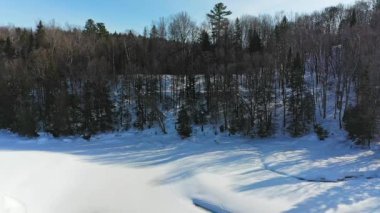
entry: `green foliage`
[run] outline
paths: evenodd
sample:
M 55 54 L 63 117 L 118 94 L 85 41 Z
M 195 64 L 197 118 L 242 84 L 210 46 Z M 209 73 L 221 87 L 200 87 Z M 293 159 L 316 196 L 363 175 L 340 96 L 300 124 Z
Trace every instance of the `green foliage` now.
M 240 50 L 242 49 L 243 39 L 243 33 L 241 24 L 239 18 L 236 18 L 234 25 L 234 28 L 233 43 L 236 50 Z
M 217 3 L 207 16 L 210 20 L 210 23 L 212 27 L 212 36 L 214 40 L 215 43 L 218 42 L 225 32 L 225 31 L 228 26 L 228 20 L 227 16 L 231 15 L 232 13 L 231 11 L 227 10 L 227 6 L 226 6 L 222 3 Z
M 158 38 L 158 33 L 159 35 L 156 25 L 153 25 L 150 32 L 150 37 L 151 39 L 155 39 Z
M 360 69 L 360 73 L 358 77 L 357 96 L 357 106 L 349 106 L 346 110 L 343 117 L 344 127 L 348 131 L 350 138 L 356 142 L 357 144 L 370 146 L 369 145 L 374 136 L 376 127 L 376 119 L 377 115 L 376 110 L 376 105 L 378 108 L 378 97 L 375 96 L 375 90 L 371 86 L 371 81 L 369 71 L 366 66 L 365 68 Z
M 84 122 L 84 131 L 92 133 L 109 131 L 113 129 L 113 105 L 110 99 L 109 94 L 109 88 L 103 83 L 98 84 L 87 82 L 84 89 L 84 106 L 83 110 Z
M 260 37 L 258 33 L 255 28 L 252 32 L 252 29 L 250 29 L 249 38 L 249 51 L 252 53 L 258 52 L 262 52 L 263 48 L 263 45 Z
M 4 51 L 7 57 L 10 59 L 15 55 L 15 50 L 11 41 L 10 37 L 7 37 L 5 44 Z
M 208 31 L 202 30 L 200 36 L 199 40 L 200 46 L 202 51 L 210 51 L 211 49 L 211 44 L 209 34 L 206 32 Z
M 272 119 L 271 116 L 266 120 L 262 119 L 259 120 L 258 125 L 258 129 L 257 133 L 259 137 L 264 138 L 269 136 L 272 135 L 273 131 L 273 124 L 271 120 Z
M 109 36 L 109 33 L 107 29 L 106 28 L 105 24 L 100 22 L 98 23 L 94 23 L 96 22 L 92 19 L 88 19 L 86 22 L 83 32 L 87 35 L 96 35 L 99 37 L 105 37 Z
M 95 21 L 92 19 L 88 19 L 86 22 L 84 29 L 84 33 L 89 34 L 95 34 L 97 31 L 97 27 Z
M 319 124 L 315 124 L 314 126 L 314 130 L 318 137 L 321 141 L 326 140 L 324 139 L 328 138 L 329 134 L 328 130 L 327 130 L 324 128 Z
M 16 104 L 15 111 L 16 112 L 17 112 L 15 116 L 14 121 L 11 127 L 11 131 L 15 132 L 23 136 L 32 137 L 36 137 L 38 136 L 37 131 L 38 127 L 37 126 L 37 117 L 35 107 L 31 101 L 31 97 L 27 94 L 26 93 L 23 97 L 19 97 L 19 98 Z
M 297 53 L 292 65 L 290 72 L 290 77 L 289 86 L 291 89 L 291 95 L 289 98 L 289 111 L 291 116 L 291 120 L 289 124 L 288 129 L 290 133 L 293 137 L 298 137 L 304 134 L 309 130 L 309 126 L 312 122 L 314 118 L 315 107 L 313 95 L 305 89 L 304 80 L 304 64 L 301 58 L 299 53 Z
M 72 134 L 72 132 L 70 128 L 70 122 L 69 118 L 70 118 L 69 112 L 68 99 L 68 95 L 65 87 L 63 90 L 59 90 L 54 96 L 53 98 L 51 108 L 50 106 L 47 118 L 48 116 L 48 122 L 45 130 L 50 133 L 55 137 L 63 136 Z
M 178 114 L 176 125 L 177 125 L 177 129 L 176 127 L 178 133 L 182 138 L 186 138 L 191 136 L 192 132 L 191 121 L 191 119 L 185 107 L 183 106 L 182 106 Z
M 13 108 L 15 101 L 15 95 L 13 91 L 12 93 L 12 86 L 3 80 L 0 79 L 0 125 L 0 129 L 9 129 L 11 126 L 15 116 L 14 107 Z
M 275 31 L 275 37 L 278 42 L 280 41 L 284 41 L 284 36 L 287 32 L 289 29 L 289 24 L 288 20 L 286 16 L 284 16 L 281 22 L 277 25 L 276 24 Z
M 49 131 L 56 136 L 71 134 L 91 134 L 104 131 L 128 129 L 133 123 L 138 130 L 159 125 L 165 133 L 165 117 L 163 111 L 177 110 L 183 103 L 190 124 L 203 125 L 210 123 L 217 129 L 223 121 L 222 130 L 232 134 L 241 133 L 248 135 L 266 137 L 275 132 L 275 122 L 283 117 L 283 126 L 294 136 L 300 136 L 311 130 L 314 121 L 315 105 L 321 106 L 321 114 L 326 117 L 326 106 L 333 104 L 327 94 L 337 94 L 335 115 L 341 119 L 344 105 L 352 99 L 352 90 L 357 92 L 358 115 L 347 112 L 345 125 L 352 136 L 366 142 L 373 136 L 375 125 L 373 119 L 377 116 L 379 95 L 378 56 L 375 45 L 378 38 L 379 11 L 371 11 L 368 2 L 348 8 L 342 7 L 331 7 L 319 13 L 279 20 L 264 16 L 229 22 L 228 18 L 231 13 L 223 3 L 216 4 L 208 16 L 211 27 L 211 35 L 206 25 L 196 26 L 184 12 L 172 18 L 169 23 L 175 22 L 175 37 L 168 39 L 165 31 L 172 28 L 163 21 L 146 28 L 141 36 L 131 32 L 110 34 L 103 23 L 98 23 L 90 19 L 86 23 L 83 30 L 75 27 L 64 28 L 52 26 L 45 27 L 40 20 L 35 31 L 16 27 L 2 27 L 0 39 L 0 128 L 5 128 L 26 135 L 34 135 L 37 130 Z M 120 79 L 129 79 L 122 99 L 113 94 L 120 85 Z M 310 71 L 310 82 L 305 83 L 305 60 Z M 194 37 L 199 31 L 199 40 L 195 42 Z M 317 133 L 325 134 L 320 128 L 316 128 Z M 359 131 L 364 125 L 371 128 Z M 316 42 L 310 41 L 310 34 Z M 318 97 L 314 98 L 310 91 Z
M 138 104 L 138 106 L 136 108 L 136 120 L 134 122 L 133 126 L 139 130 L 144 130 L 144 128 L 146 121 L 144 110 L 144 106 L 142 104 Z
M 107 37 L 109 34 L 108 30 L 106 28 L 104 23 L 97 23 L 96 26 L 96 33 L 101 37 Z
M 354 140 L 357 144 L 364 145 L 369 145 L 370 142 L 373 138 L 374 122 L 374 118 L 368 112 L 368 110 L 366 110 L 360 106 L 349 106 L 346 110 L 344 114 L 343 120 L 345 129 L 349 134 L 350 139 Z
M 41 48 L 45 48 L 47 44 L 45 36 L 46 32 L 45 33 L 45 28 L 42 22 L 43 21 L 39 21 L 39 23 L 38 23 L 35 35 L 35 40 L 36 49 Z
M 357 18 L 356 11 L 357 10 L 353 9 L 350 17 L 350 27 L 354 27 L 352 26 L 356 25 L 357 21 Z
M 195 109 L 193 117 L 194 117 L 194 123 L 197 125 L 201 125 L 201 130 L 203 133 L 204 129 L 204 126 L 207 122 L 208 121 L 207 118 L 206 106 L 203 104 L 198 102 L 198 103 Z
M 70 127 L 69 127 L 71 134 L 82 134 L 83 132 L 84 121 L 83 114 L 81 107 L 81 97 L 77 95 L 73 94 L 69 94 L 67 99 L 67 104 L 68 118 Z

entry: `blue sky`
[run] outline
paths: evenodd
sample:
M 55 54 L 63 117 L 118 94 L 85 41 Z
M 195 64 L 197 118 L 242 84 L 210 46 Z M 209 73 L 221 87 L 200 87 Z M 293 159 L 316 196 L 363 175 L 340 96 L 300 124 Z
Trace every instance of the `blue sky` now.
M 107 28 L 112 32 L 114 31 L 123 32 L 128 29 L 133 29 L 140 33 L 145 26 L 150 26 L 153 21 L 161 17 L 167 17 L 181 11 L 186 11 L 198 22 L 205 20 L 205 15 L 212 7 L 216 3 L 221 0 L 0 0 L 0 25 L 5 25 L 12 24 L 16 26 L 29 27 L 35 26 L 36 22 L 40 19 L 47 22 L 54 20 L 56 24 L 63 26 L 68 23 L 77 26 L 83 26 L 85 22 L 88 18 L 92 18 L 98 22 L 104 22 Z M 240 16 L 244 14 L 258 15 L 259 14 L 275 14 L 275 12 L 283 11 L 288 13 L 293 12 L 310 12 L 321 9 L 327 6 L 335 5 L 339 3 L 350 4 L 355 0 L 224 0 L 224 2 L 233 13 L 233 17 Z

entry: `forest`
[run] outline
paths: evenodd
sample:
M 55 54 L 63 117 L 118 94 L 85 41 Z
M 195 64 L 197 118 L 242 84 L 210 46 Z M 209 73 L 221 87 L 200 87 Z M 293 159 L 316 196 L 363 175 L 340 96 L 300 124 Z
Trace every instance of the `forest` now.
M 360 1 L 350 6 L 339 5 L 309 14 L 287 16 L 283 14 L 253 16 L 247 15 L 234 19 L 227 5 L 220 3 L 211 8 L 205 21 L 198 25 L 185 11 L 155 21 L 140 34 L 130 31 L 124 33 L 108 31 L 105 24 L 89 18 L 83 27 L 57 26 L 53 23 L 39 21 L 35 29 L 29 29 L 10 26 L 0 26 L 0 129 L 6 129 L 24 136 L 38 137 L 38 132 L 49 132 L 55 137 L 73 135 L 80 135 L 87 139 L 96 133 L 137 129 L 158 128 L 165 134 L 167 130 L 166 120 L 169 111 L 177 117 L 176 129 L 183 138 L 192 136 L 192 126 L 212 126 L 216 134 L 225 132 L 253 137 L 268 137 L 278 132 L 299 137 L 314 131 L 322 141 L 329 135 L 328 129 L 321 124 L 329 113 L 329 106 L 333 106 L 333 116 L 340 128 L 347 130 L 350 138 L 358 144 L 367 145 L 380 133 L 380 1 Z

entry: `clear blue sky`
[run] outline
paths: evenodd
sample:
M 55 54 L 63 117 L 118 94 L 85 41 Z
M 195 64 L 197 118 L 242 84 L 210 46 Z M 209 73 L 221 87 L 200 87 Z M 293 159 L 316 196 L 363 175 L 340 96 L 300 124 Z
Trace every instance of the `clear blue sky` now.
M 37 21 L 41 19 L 46 22 L 53 20 L 58 24 L 64 27 L 66 23 L 77 26 L 83 26 L 87 19 L 91 18 L 98 22 L 104 22 L 107 28 L 112 32 L 114 31 L 123 32 L 127 29 L 133 29 L 140 33 L 145 26 L 150 26 L 152 22 L 160 17 L 167 17 L 181 11 L 186 11 L 198 22 L 205 20 L 205 14 L 211 9 L 213 5 L 222 0 L 0 0 L 0 25 L 5 25 L 12 24 L 16 26 L 29 27 L 34 27 Z M 246 14 L 256 15 L 261 14 L 273 14 L 280 11 L 291 12 L 311 12 L 315 10 L 319 10 L 327 6 L 335 5 L 339 3 L 350 4 L 355 0 L 225 0 L 223 1 L 232 11 L 234 17 Z

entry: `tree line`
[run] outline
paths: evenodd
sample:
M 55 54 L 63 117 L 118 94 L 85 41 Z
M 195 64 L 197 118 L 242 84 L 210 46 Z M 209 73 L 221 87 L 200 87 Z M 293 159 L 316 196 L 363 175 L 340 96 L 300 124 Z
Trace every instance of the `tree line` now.
M 73 27 L 60 27 L 40 21 L 35 30 L 15 27 L 0 27 L 0 129 L 7 129 L 25 136 L 38 136 L 37 131 L 46 131 L 57 137 L 68 135 L 84 135 L 87 139 L 94 133 L 135 128 L 141 130 L 158 126 L 166 134 L 166 112 L 173 111 L 177 117 L 176 130 L 184 137 L 191 136 L 193 126 L 212 125 L 215 131 L 259 137 L 268 137 L 279 131 L 287 132 L 296 138 L 314 130 L 322 140 L 328 136 L 328 131 L 320 124 L 331 115 L 340 127 L 346 129 L 352 139 L 362 144 L 368 144 L 379 132 L 379 126 L 380 56 L 379 45 L 380 31 L 380 1 L 361 1 L 349 7 L 341 5 L 326 8 L 321 11 L 289 18 L 281 13 L 275 16 L 262 15 L 258 17 L 246 15 L 235 19 L 230 19 L 231 11 L 222 3 L 216 4 L 207 15 L 207 20 L 199 25 L 184 11 L 168 18 L 161 18 L 139 35 L 131 31 L 124 33 L 110 33 L 104 24 L 88 19 L 83 28 Z

